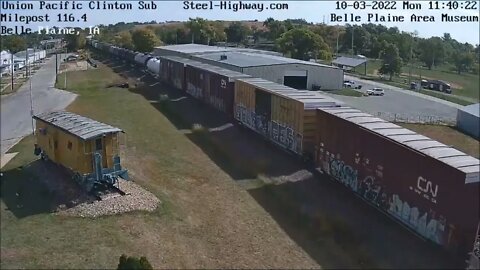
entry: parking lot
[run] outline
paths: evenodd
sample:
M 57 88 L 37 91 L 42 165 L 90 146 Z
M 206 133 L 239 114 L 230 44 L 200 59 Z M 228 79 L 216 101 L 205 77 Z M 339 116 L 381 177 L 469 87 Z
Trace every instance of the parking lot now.
M 357 91 L 364 93 L 369 89 L 377 87 L 384 89 L 385 96 L 370 96 L 356 97 L 335 95 L 335 98 L 340 100 L 355 108 L 377 115 L 384 116 L 390 120 L 396 115 L 401 118 L 408 118 L 413 120 L 418 119 L 440 119 L 446 122 L 455 122 L 457 109 L 463 106 L 446 101 L 414 92 L 375 82 L 360 79 L 346 75 L 344 79 L 356 82 L 353 86 L 362 85 L 362 89 Z

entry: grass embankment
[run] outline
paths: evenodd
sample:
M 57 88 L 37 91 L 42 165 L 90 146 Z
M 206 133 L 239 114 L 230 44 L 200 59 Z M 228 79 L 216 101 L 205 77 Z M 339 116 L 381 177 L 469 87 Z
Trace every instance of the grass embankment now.
M 341 88 L 343 89 L 335 90 L 326 91 L 327 93 L 331 93 L 331 94 L 347 96 L 360 97 L 364 95 L 363 93 L 352 89 L 346 88 Z
M 477 158 L 480 158 L 480 146 L 478 140 L 475 139 L 459 131 L 452 127 L 446 126 L 429 125 L 419 124 L 397 123 L 397 124 L 421 134 L 436 140 L 447 145 L 450 145 L 457 149 L 470 155 Z
M 63 217 L 44 212 L 36 212 L 21 218 L 15 215 L 20 211 L 10 199 L 16 191 L 8 187 L 20 179 L 36 183 L 36 177 L 21 167 L 34 159 L 32 155 L 32 138 L 25 139 L 12 150 L 22 152 L 2 171 L 1 238 L 2 268 L 52 268 L 56 269 L 75 268 L 102 269 L 115 268 L 122 253 L 135 256 L 146 256 L 155 268 L 238 268 L 319 267 L 316 263 L 283 232 L 265 210 L 261 207 L 223 171 L 215 165 L 204 152 L 184 135 L 158 110 L 143 96 L 122 88 L 105 88 L 110 84 L 125 80 L 102 65 L 98 69 L 68 73 L 68 89 L 80 95 L 67 110 L 123 128 L 127 134 L 127 157 L 124 161 L 124 166 L 129 169 L 134 180 L 160 198 L 162 202 L 161 208 L 152 213 L 140 212 L 94 219 Z M 48 203 L 48 196 L 31 189 L 28 198 L 35 198 L 37 204 Z M 62 74 L 58 80 L 62 86 Z M 24 202 L 25 207 L 32 205 Z
M 427 90 L 420 90 L 421 93 L 439 98 L 462 105 L 467 105 L 477 103 L 480 99 L 479 95 L 480 79 L 478 75 L 467 73 L 459 74 L 451 70 L 451 67 L 446 65 L 435 67 L 431 70 L 421 67 L 421 64 L 415 64 L 411 67 L 407 65 L 402 68 L 402 75 L 393 77 L 392 81 L 389 81 L 388 78 L 380 79 L 377 72 L 381 65 L 381 60 L 369 59 L 367 66 L 367 77 L 363 76 L 363 69 L 359 67 L 357 75 L 369 79 L 409 90 L 410 86 L 408 80 L 411 73 L 411 81 L 419 81 L 422 79 L 435 79 L 444 81 L 452 85 L 452 94 L 447 94 L 439 92 Z

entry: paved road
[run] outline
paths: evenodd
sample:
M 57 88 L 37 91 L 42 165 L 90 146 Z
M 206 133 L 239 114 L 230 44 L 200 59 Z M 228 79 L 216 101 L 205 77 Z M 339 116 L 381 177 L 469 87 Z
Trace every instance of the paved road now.
M 30 111 L 30 81 L 27 81 L 17 92 L 7 96 L 2 96 L 1 101 L 1 120 L 0 124 L 1 138 L 1 156 L 22 138 L 32 133 L 32 123 Z M 55 57 L 53 56 L 45 62 L 41 68 L 31 77 L 32 86 L 33 108 L 34 114 L 42 113 L 47 111 L 64 109 L 67 106 L 75 99 L 76 95 L 65 91 L 54 88 L 55 80 Z
M 413 119 L 417 119 L 438 118 L 450 122 L 454 122 L 456 118 L 457 109 L 463 106 L 433 97 L 414 92 L 376 82 L 369 81 L 346 75 L 344 79 L 355 81 L 356 85 L 361 84 L 363 92 L 374 87 L 382 87 L 385 91 L 385 96 L 352 97 L 348 96 L 335 95 L 335 98 L 343 101 L 351 106 L 373 114 L 379 113 L 391 116 L 397 114 L 403 118 L 406 117 Z

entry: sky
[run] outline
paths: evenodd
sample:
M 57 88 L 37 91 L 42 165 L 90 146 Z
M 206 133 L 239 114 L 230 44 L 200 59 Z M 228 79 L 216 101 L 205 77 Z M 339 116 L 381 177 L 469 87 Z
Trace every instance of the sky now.
M 133 10 L 92 10 L 88 8 L 89 1 L 77 1 L 76 3 L 82 2 L 83 10 L 40 10 L 38 1 L 22 1 L 26 2 L 34 2 L 34 10 L 8 10 L 2 9 L 2 14 L 37 15 L 43 16 L 49 13 L 51 21 L 26 24 L 21 22 L 17 23 L 2 22 L 2 26 L 27 26 L 36 31 L 38 26 L 49 27 L 55 26 L 62 27 L 86 27 L 101 24 L 114 24 L 118 22 L 129 22 L 136 21 L 143 22 L 155 20 L 159 22 L 166 21 L 184 21 L 192 17 L 200 17 L 211 20 L 257 20 L 262 21 L 270 17 L 278 20 L 302 18 L 310 22 L 319 23 L 324 22 L 330 25 L 345 24 L 344 22 L 333 22 L 331 18 L 332 14 L 343 16 L 352 14 L 361 17 L 361 22 L 349 22 L 353 24 L 368 23 L 367 19 L 368 13 L 382 15 L 405 15 L 405 22 L 378 22 L 388 27 L 396 26 L 402 31 L 410 32 L 417 31 L 420 37 L 443 36 L 443 33 L 450 33 L 452 37 L 461 42 L 467 42 L 473 44 L 479 44 L 479 22 L 441 22 L 440 17 L 443 12 L 449 15 L 479 16 L 480 1 L 476 2 L 475 10 L 467 10 L 460 7 L 456 10 L 450 10 L 438 1 L 445 9 L 435 10 L 429 10 L 429 1 L 408 1 L 412 3 L 420 3 L 423 7 L 419 10 L 404 10 L 402 6 L 403 1 L 397 1 L 395 10 L 374 10 L 367 6 L 365 10 L 356 10 L 352 7 L 342 10 L 336 10 L 336 1 L 279 1 L 275 3 L 288 3 L 288 10 L 264 10 L 260 12 L 256 10 L 240 10 L 236 12 L 232 10 L 222 10 L 218 8 L 211 10 L 198 10 L 184 9 L 184 1 L 155 1 L 157 8 L 150 10 L 139 10 L 139 1 L 122 1 L 126 3 L 132 3 Z M 58 13 L 68 14 L 72 13 L 77 20 L 85 13 L 88 21 L 86 22 L 58 23 Z M 424 16 L 435 16 L 436 22 L 411 22 L 410 18 L 412 14 Z M 256 4 L 263 3 L 266 7 L 274 1 L 224 1 L 239 4 Z M 50 3 L 59 3 L 63 1 L 46 0 Z M 208 4 L 208 1 L 195 1 L 195 2 Z M 464 1 L 456 1 L 460 3 L 467 3 Z M 366 1 L 367 5 L 373 1 Z M 353 6 L 353 1 L 348 3 Z M 217 5 L 220 1 L 214 1 Z M 18 1 L 7 1 L 13 3 Z M 109 3 L 116 2 L 110 0 Z M 75 1 L 69 1 L 70 4 Z M 149 3 L 151 1 L 143 1 Z

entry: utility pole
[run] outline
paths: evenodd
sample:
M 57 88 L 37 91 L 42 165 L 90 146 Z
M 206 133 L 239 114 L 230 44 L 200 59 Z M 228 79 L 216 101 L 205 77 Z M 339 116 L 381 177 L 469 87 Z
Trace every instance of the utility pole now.
M 29 80 L 30 96 L 30 107 L 32 126 L 32 131 L 35 136 L 35 131 L 33 115 L 34 115 L 33 105 L 33 101 L 32 86 L 32 81 L 33 77 L 30 77 Z
M 57 49 L 55 49 L 55 73 L 56 75 L 55 80 L 57 83 L 58 79 L 58 56 Z
M 15 70 L 14 57 L 13 52 L 11 52 L 11 89 L 13 93 L 14 87 L 14 74 L 15 76 L 14 68 Z
M 65 90 L 67 90 L 67 70 L 65 70 Z M 68 53 L 68 49 L 66 47 L 65 50 L 65 58 L 67 53 Z
M 352 24 L 352 45 L 351 43 L 352 51 L 352 57 L 354 54 L 354 28 Z
M 338 57 L 339 45 L 339 30 L 337 33 L 336 48 L 336 57 Z

